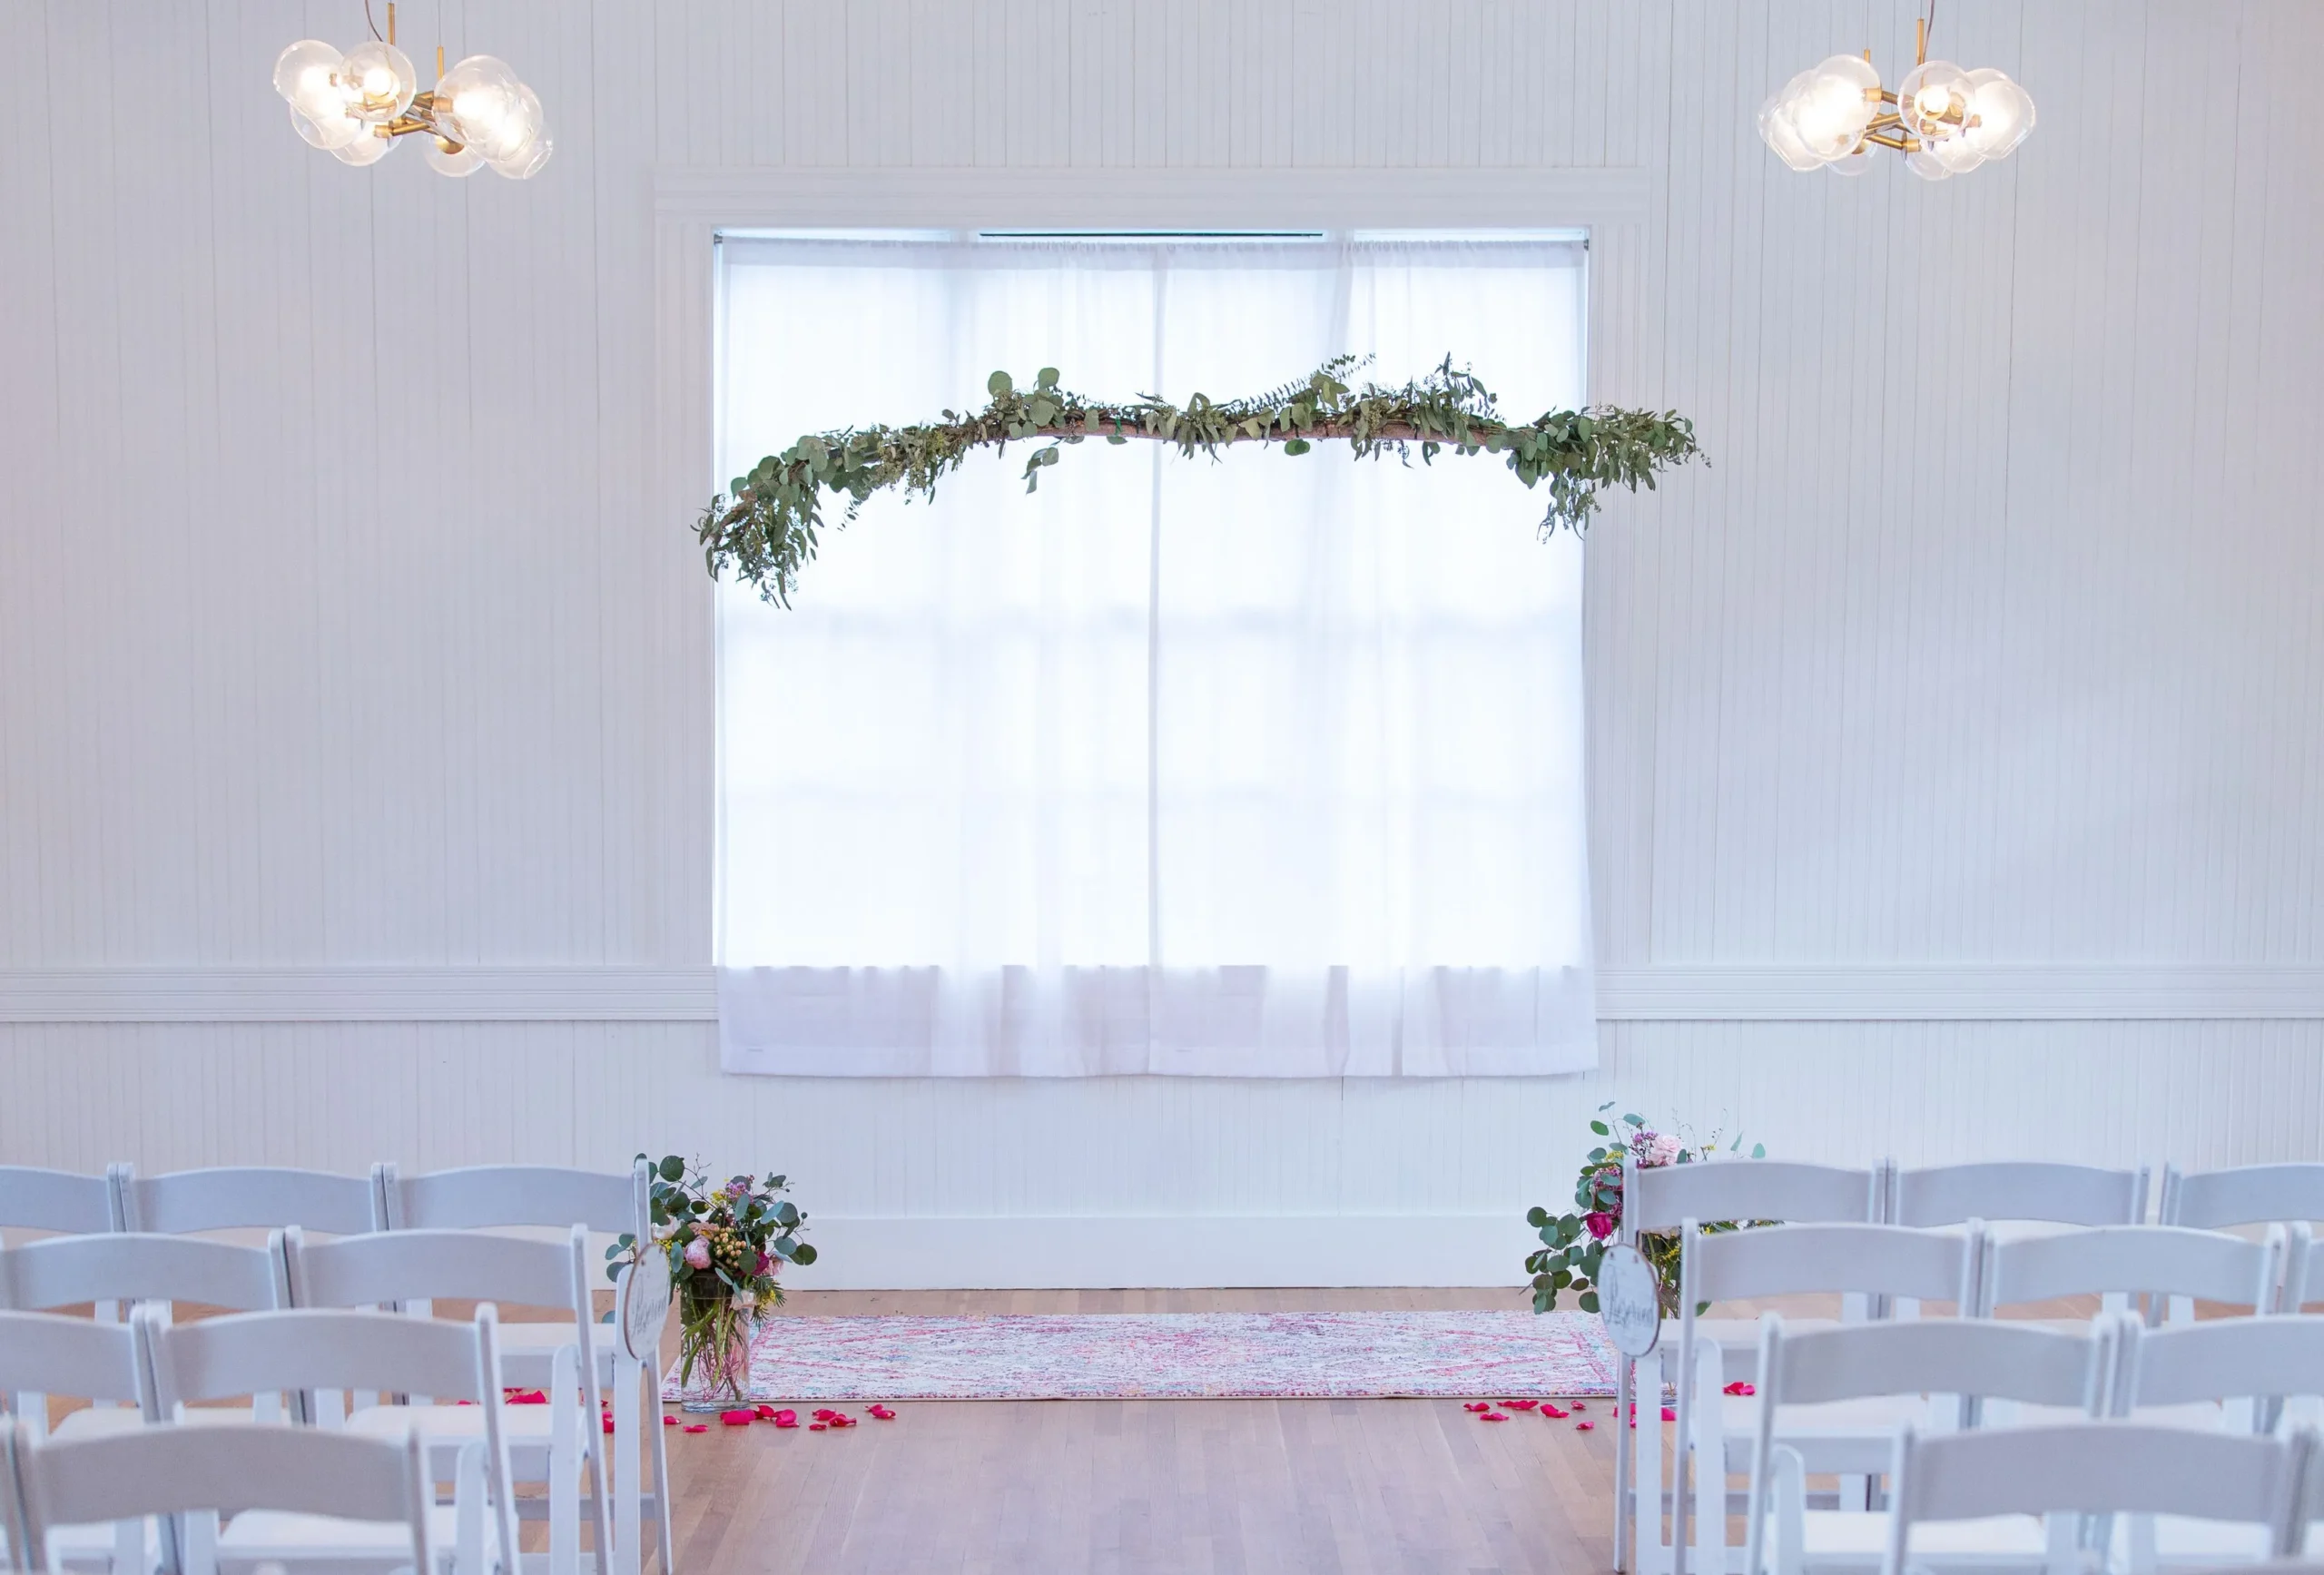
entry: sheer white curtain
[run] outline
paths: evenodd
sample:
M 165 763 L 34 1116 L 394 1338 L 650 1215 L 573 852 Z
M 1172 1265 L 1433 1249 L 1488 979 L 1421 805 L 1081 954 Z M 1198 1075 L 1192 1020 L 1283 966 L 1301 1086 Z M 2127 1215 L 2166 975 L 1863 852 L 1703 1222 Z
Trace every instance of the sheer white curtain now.
M 1451 1075 L 1560 1072 L 1596 1063 L 1585 833 L 1579 544 L 1535 539 L 1542 503 L 1488 457 L 1352 464 L 1344 447 L 1238 452 L 1216 465 L 1143 443 L 1069 447 L 1029 497 L 1019 477 L 1027 446 L 970 460 L 928 505 L 883 497 L 825 543 L 787 612 L 721 586 L 718 941 L 722 1058 L 728 1070 L 815 1075 Z M 1296 379 L 1343 349 L 1375 356 L 1367 376 L 1398 381 L 1452 355 L 1472 366 L 1520 419 L 1581 399 L 1582 258 L 1557 241 L 728 241 L 722 247 L 721 475 L 735 475 L 805 431 L 976 408 L 996 367 L 1027 382 L 1045 364 L 1089 394 L 1239 395 Z

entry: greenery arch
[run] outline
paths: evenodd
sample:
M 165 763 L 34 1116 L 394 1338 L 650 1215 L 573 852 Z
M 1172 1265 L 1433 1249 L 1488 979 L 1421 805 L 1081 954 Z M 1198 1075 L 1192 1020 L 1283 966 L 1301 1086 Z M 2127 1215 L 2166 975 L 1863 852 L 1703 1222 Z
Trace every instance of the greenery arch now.
M 1019 389 L 1003 370 L 989 379 L 990 404 L 971 415 L 946 410 L 940 423 L 842 429 L 803 436 L 781 454 L 767 456 L 711 503 L 695 527 L 713 576 L 730 566 L 769 601 L 787 607 L 801 569 L 816 556 L 824 491 L 846 497 L 842 528 L 874 493 L 893 487 L 932 498 L 937 480 L 975 450 L 1025 440 L 1039 443 L 1024 467 L 1029 492 L 1066 446 L 1099 437 L 1112 445 L 1147 438 L 1212 456 L 1240 443 L 1278 443 L 1287 456 L 1305 455 L 1318 440 L 1345 440 L 1356 459 L 1393 450 L 1407 462 L 1415 443 L 1425 464 L 1447 449 L 1458 455 L 1497 454 L 1528 488 L 1547 480 L 1550 504 L 1539 528 L 1544 539 L 1561 527 L 1582 530 L 1607 486 L 1653 487 L 1655 474 L 1699 457 L 1691 422 L 1679 414 L 1600 407 L 1548 413 L 1525 425 L 1502 420 L 1491 390 L 1449 358 L 1429 375 L 1395 388 L 1346 382 L 1360 363 L 1343 355 L 1303 379 L 1250 398 L 1216 401 L 1197 392 L 1182 408 L 1148 394 L 1118 405 L 1063 390 L 1056 369 L 1043 368 L 1030 389 Z

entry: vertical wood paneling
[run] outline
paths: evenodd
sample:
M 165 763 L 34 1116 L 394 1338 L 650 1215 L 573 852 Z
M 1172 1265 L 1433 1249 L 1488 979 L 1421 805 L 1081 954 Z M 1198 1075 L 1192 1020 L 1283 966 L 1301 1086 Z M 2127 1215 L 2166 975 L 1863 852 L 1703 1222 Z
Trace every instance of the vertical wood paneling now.
M 412 151 L 359 173 L 299 145 L 263 82 L 290 16 L 223 5 L 156 12 L 52 3 L 0 8 L 0 52 L 25 64 L 0 176 L 0 352 L 15 399 L 0 443 L 0 967 L 281 962 L 696 963 L 708 953 L 712 627 L 697 558 L 667 505 L 695 435 L 656 428 L 656 269 L 649 214 L 654 165 L 1644 166 L 1660 179 L 1654 221 L 1596 243 L 1644 249 L 1643 295 L 1599 299 L 1636 358 L 1591 369 L 1599 393 L 1694 415 L 1715 464 L 1611 507 L 1588 548 L 1594 881 L 1605 961 L 2317 961 L 2324 931 L 2324 621 L 2316 618 L 2321 159 L 2297 119 L 2324 13 L 2287 0 L 2229 7 L 1947 0 L 1939 52 L 2013 70 L 2041 102 L 2041 129 L 2015 161 L 1946 183 L 1792 176 L 1751 135 L 1758 101 L 1801 64 L 1869 43 L 1891 67 L 1911 48 L 1907 1 L 1372 0 L 1157 8 L 1112 0 L 444 6 L 448 44 L 503 54 L 542 89 L 559 151 L 537 182 L 438 181 Z M 1578 1117 L 1602 1098 L 1749 1128 L 1781 1152 L 1863 1157 L 2032 1152 L 2212 1162 L 2313 1154 L 2324 1100 L 2317 1024 L 1619 1024 L 1593 1078 L 1512 1084 L 947 1084 L 723 1081 L 695 1025 L 17 1026 L 0 1032 L 0 1158 L 59 1164 L 623 1159 L 640 1145 L 779 1157 L 838 1215 L 1491 1212 L 1551 1191 Z M 61 105 L 103 100 L 108 73 L 163 74 L 186 58 L 220 84 L 205 137 L 153 142 L 103 116 L 60 137 Z

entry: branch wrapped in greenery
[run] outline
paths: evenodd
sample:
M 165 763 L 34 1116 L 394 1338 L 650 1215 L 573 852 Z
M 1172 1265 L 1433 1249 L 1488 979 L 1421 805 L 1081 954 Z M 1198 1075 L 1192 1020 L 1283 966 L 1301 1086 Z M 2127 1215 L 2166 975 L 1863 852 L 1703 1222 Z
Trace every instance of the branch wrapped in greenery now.
M 1169 443 L 1189 457 L 1244 443 L 1280 443 L 1285 455 L 1305 455 L 1316 440 L 1344 439 L 1357 459 L 1393 450 L 1407 460 L 1415 442 L 1425 463 L 1448 448 L 1459 455 L 1498 454 L 1529 488 L 1546 479 L 1550 504 L 1540 532 L 1583 528 L 1606 486 L 1653 487 L 1655 473 L 1699 456 L 1691 422 L 1679 414 L 1605 408 L 1551 412 L 1520 426 L 1500 418 L 1493 396 L 1473 375 L 1446 360 L 1428 376 L 1396 388 L 1347 384 L 1357 358 L 1343 355 L 1302 380 L 1249 398 L 1216 402 L 1197 392 L 1183 408 L 1147 394 L 1128 404 L 1108 404 L 1060 389 L 1056 369 L 1042 368 L 1031 390 L 1019 390 L 1005 371 L 990 375 L 990 404 L 973 415 L 945 410 L 940 423 L 843 429 L 803 436 L 781 454 L 768 456 L 711 503 L 696 527 L 713 576 L 730 566 L 770 601 L 787 606 L 801 568 L 816 556 L 824 491 L 846 497 L 842 527 L 874 493 L 894 486 L 931 498 L 939 477 L 960 466 L 972 449 L 1023 439 L 1040 443 L 1025 463 L 1028 492 L 1037 487 L 1041 468 L 1059 463 L 1060 447 L 1098 437 L 1114 445 L 1139 438 Z

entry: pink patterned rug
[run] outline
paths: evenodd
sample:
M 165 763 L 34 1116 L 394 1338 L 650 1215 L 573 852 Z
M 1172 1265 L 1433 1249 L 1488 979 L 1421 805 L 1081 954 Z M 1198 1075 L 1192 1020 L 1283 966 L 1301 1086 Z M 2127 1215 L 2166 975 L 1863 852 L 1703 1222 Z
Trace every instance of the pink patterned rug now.
M 762 1325 L 753 1346 L 749 1402 L 949 1400 L 1602 1396 L 1614 1393 L 1614 1354 L 1592 1314 L 1512 1311 L 1359 1311 L 1267 1314 L 772 1317 Z M 682 1400 L 675 1367 L 665 1379 L 665 1399 Z

